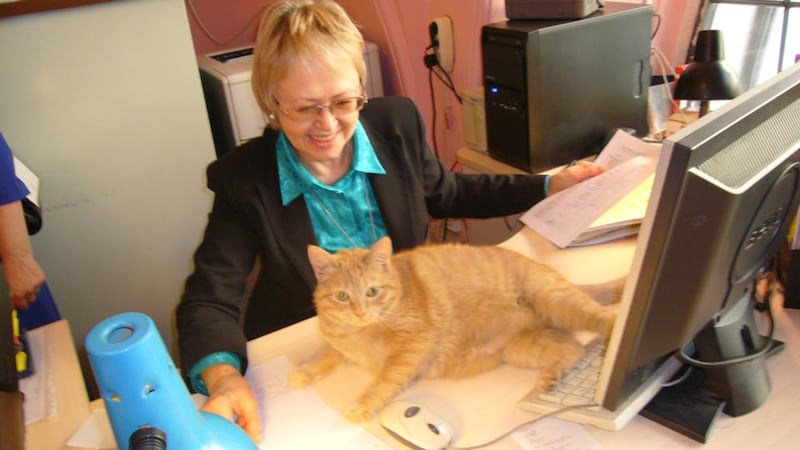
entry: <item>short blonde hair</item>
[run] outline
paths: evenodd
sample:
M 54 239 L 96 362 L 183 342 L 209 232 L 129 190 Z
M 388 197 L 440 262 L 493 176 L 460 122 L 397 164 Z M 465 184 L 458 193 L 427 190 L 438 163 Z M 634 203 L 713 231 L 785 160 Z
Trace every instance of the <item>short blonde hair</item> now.
M 362 85 L 366 84 L 366 68 L 363 56 L 364 46 L 363 36 L 343 8 L 333 1 L 292 0 L 278 0 L 268 6 L 261 19 L 255 45 L 251 79 L 253 92 L 260 109 L 268 116 L 268 125 L 276 129 L 280 127 L 273 115 L 278 111 L 274 93 L 276 85 L 287 77 L 291 67 L 296 64 L 316 65 L 323 64 L 333 67 L 339 66 L 347 61 L 353 64 L 358 74 Z

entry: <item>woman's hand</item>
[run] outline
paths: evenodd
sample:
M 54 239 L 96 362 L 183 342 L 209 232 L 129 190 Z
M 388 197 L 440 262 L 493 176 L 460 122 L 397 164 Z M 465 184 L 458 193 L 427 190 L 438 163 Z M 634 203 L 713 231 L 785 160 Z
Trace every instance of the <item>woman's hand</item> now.
M 585 161 L 578 161 L 576 164 L 568 166 L 562 170 L 556 173 L 551 176 L 548 188 L 548 196 L 577 184 L 586 179 L 596 176 L 605 171 L 605 167 L 594 165 L 593 163 Z
M 12 304 L 15 308 L 25 309 L 36 300 L 36 296 L 45 281 L 45 274 L 43 270 L 34 258 L 27 231 L 21 201 L 0 205 L 0 260 L 6 280 Z
M 37 294 L 43 285 L 45 280 L 45 273 L 36 261 L 31 253 L 17 258 L 12 258 L 7 260 L 3 260 L 3 268 L 6 277 L 12 304 L 16 309 L 27 309 L 31 303 L 35 302 Z
M 248 433 L 255 442 L 259 443 L 261 439 L 261 422 L 257 404 L 252 390 L 246 379 L 233 366 L 226 364 L 217 364 L 206 369 L 200 374 L 208 389 L 209 397 L 200 409 L 209 412 L 214 413 L 234 422 Z

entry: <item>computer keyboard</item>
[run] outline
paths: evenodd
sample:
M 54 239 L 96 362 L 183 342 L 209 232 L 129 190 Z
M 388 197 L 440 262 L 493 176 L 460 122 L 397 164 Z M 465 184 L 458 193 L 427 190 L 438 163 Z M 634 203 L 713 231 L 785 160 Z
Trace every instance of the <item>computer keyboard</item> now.
M 603 339 L 595 339 L 588 344 L 586 352 L 574 367 L 560 378 L 558 382 L 547 392 L 539 393 L 538 397 L 543 401 L 568 406 L 587 404 L 593 404 L 596 387 L 602 365 L 605 352 L 605 344 Z
M 613 412 L 596 404 L 595 395 L 600 374 L 606 353 L 605 340 L 598 337 L 585 344 L 587 351 L 575 366 L 568 372 L 547 392 L 531 391 L 518 402 L 518 407 L 524 410 L 541 414 L 554 415 L 565 420 L 594 426 L 605 430 L 614 431 L 621 429 L 654 397 L 664 382 L 675 373 L 681 365 L 675 358 L 671 358 L 656 371 L 630 395 Z M 577 405 L 587 405 L 581 408 Z
M 615 430 L 619 428 L 619 411 L 610 411 L 597 405 L 594 399 L 597 383 L 604 358 L 606 349 L 604 340 L 599 337 L 585 344 L 587 351 L 571 370 L 563 375 L 549 391 L 541 392 L 532 389 L 517 405 L 522 409 L 543 414 L 554 414 L 558 417 L 578 423 L 594 425 L 602 429 Z M 574 408 L 578 405 L 588 405 L 580 408 Z

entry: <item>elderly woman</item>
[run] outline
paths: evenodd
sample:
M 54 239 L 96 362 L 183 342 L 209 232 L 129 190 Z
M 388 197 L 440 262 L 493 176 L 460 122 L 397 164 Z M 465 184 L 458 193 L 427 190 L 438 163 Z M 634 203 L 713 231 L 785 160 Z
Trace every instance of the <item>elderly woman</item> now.
M 602 169 L 583 163 L 549 177 L 534 175 L 469 175 L 450 172 L 430 151 L 422 118 L 411 99 L 403 98 L 367 98 L 364 89 L 366 78 L 362 35 L 342 8 L 337 3 L 302 0 L 280 0 L 270 4 L 261 21 L 254 54 L 252 83 L 254 94 L 269 123 L 263 135 L 222 156 L 208 167 L 208 185 L 215 195 L 205 234 L 194 258 L 195 271 L 187 280 L 177 316 L 181 362 L 194 389 L 210 395 L 203 408 L 235 420 L 258 441 L 261 427 L 255 399 L 243 375 L 247 365 L 246 341 L 315 315 L 311 296 L 316 282 L 306 253 L 308 244 L 316 244 L 330 251 L 370 245 L 388 234 L 398 251 L 425 243 L 430 218 L 488 218 L 522 212 L 551 193 L 599 173 Z M 247 278 L 258 262 L 258 275 L 251 292 L 246 296 Z

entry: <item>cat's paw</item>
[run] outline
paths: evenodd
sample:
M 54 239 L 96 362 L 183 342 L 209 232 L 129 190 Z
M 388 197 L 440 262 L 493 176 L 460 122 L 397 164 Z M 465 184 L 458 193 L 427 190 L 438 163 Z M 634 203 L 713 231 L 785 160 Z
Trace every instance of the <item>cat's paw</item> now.
M 555 386 L 558 381 L 559 377 L 546 375 L 541 375 L 534 386 L 534 390 L 540 393 L 548 392 Z
M 601 329 L 597 331 L 599 331 L 607 338 L 610 336 L 617 318 L 618 314 L 618 305 L 611 305 L 604 307 L 605 311 L 602 313 L 600 322 L 601 324 Z
M 291 371 L 288 377 L 288 386 L 294 388 L 300 388 L 305 387 L 311 384 L 315 381 L 312 375 L 302 368 L 298 368 Z
M 341 411 L 343 416 L 350 422 L 357 423 L 368 422 L 374 417 L 375 411 L 371 408 L 365 406 L 362 402 L 355 401 L 345 406 Z

